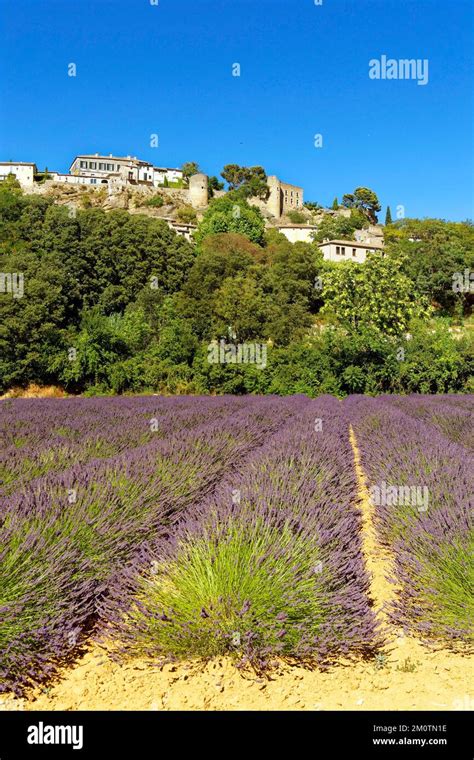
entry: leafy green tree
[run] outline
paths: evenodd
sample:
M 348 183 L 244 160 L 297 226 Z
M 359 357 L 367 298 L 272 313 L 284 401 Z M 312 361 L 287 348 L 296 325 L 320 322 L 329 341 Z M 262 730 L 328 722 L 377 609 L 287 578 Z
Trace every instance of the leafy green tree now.
M 224 189 L 224 183 L 220 182 L 217 177 L 213 175 L 209 177 L 208 182 L 208 198 L 213 198 L 216 191 L 220 191 Z
M 264 242 L 264 219 L 259 209 L 250 205 L 239 195 L 235 193 L 228 193 L 225 197 L 215 199 L 211 202 L 202 219 L 194 236 L 196 243 L 200 244 L 205 237 L 212 234 L 228 232 L 234 232 L 244 235 L 253 242 L 258 243 Z
M 246 168 L 241 166 L 237 164 L 228 164 L 224 166 L 221 175 L 227 184 L 228 184 L 229 190 L 235 190 L 245 181 L 246 177 Z
M 332 209 L 337 211 L 339 208 L 339 204 L 338 199 L 339 198 L 335 197 L 332 204 Z
M 248 167 L 240 166 L 236 164 L 229 164 L 224 167 L 221 175 L 228 184 L 230 190 L 239 190 L 242 197 L 258 197 L 265 200 L 269 195 L 269 189 L 267 183 L 267 176 L 264 169 L 260 166 Z
M 354 233 L 356 229 L 361 229 L 368 226 L 367 218 L 358 209 L 352 209 L 350 219 L 343 216 L 334 216 L 330 214 L 325 214 L 312 236 L 316 242 L 321 242 L 326 239 L 354 239 Z
M 189 178 L 194 175 L 200 173 L 200 169 L 197 162 L 186 162 L 182 165 L 181 169 L 183 176 L 183 180 L 186 185 L 190 184 L 189 183 Z
M 460 290 L 453 287 L 457 276 L 464 278 L 464 273 L 474 271 L 474 227 L 471 223 L 447 222 L 436 219 L 404 219 L 391 224 L 384 232 L 387 256 L 401 262 L 404 272 L 415 282 L 417 290 L 428 298 L 438 313 L 454 315 L 460 318 L 471 310 L 474 303 L 474 294 L 467 288 Z
M 69 294 L 68 287 L 70 280 L 63 262 L 54 254 L 46 254 L 39 258 L 33 251 L 19 249 L 16 253 L 0 254 L 0 273 L 15 273 L 23 278 L 23 295 L 15 298 L 12 292 L 0 293 L 0 393 L 15 385 L 24 386 L 31 382 L 44 382 L 52 380 L 47 368 L 48 359 L 60 341 L 61 330 L 66 326 Z
M 216 293 L 226 279 L 244 273 L 255 264 L 260 251 L 259 247 L 251 242 L 244 236 L 234 233 L 223 233 L 206 236 L 202 241 L 200 248 L 200 253 L 190 271 L 182 291 L 177 297 L 179 304 L 179 313 L 192 320 L 193 328 L 198 337 L 210 340 L 213 336 L 211 326 L 214 310 L 214 305 Z
M 391 206 L 387 206 L 385 220 L 385 226 L 388 226 L 392 224 L 392 219 L 390 207 Z
M 377 218 L 376 213 L 381 210 L 381 206 L 376 194 L 371 189 L 364 187 L 357 187 L 352 194 L 345 194 L 343 197 L 343 204 L 345 207 L 358 209 L 362 211 L 372 223 L 377 223 Z
M 70 347 L 64 346 L 64 350 L 55 354 L 51 360 L 49 366 L 50 371 L 56 372 L 61 382 L 68 388 L 74 390 L 82 390 L 88 385 L 107 387 L 108 375 L 110 366 L 123 356 L 127 356 L 127 346 L 118 329 L 117 319 L 103 315 L 98 308 L 94 308 L 84 312 L 78 334 L 69 336 Z
M 251 272 L 247 272 L 225 279 L 215 295 L 215 303 L 213 311 L 212 328 L 213 337 L 228 337 L 229 331 L 236 336 L 235 340 L 240 342 L 261 339 L 265 334 L 265 325 L 272 307 L 271 299 L 264 293 L 263 289 Z
M 391 391 L 397 393 L 434 393 L 471 392 L 469 385 L 474 375 L 474 338 L 467 333 L 458 337 L 453 333 L 448 321 L 439 319 L 429 323 L 417 320 L 410 327 L 410 340 L 406 341 L 404 361 L 399 362 L 399 376 Z
M 400 263 L 392 259 L 384 258 L 377 254 L 370 254 L 364 264 L 356 264 L 352 262 L 344 262 L 336 264 L 326 264 L 327 270 L 324 275 L 323 298 L 325 302 L 323 313 L 335 317 L 340 324 L 352 330 L 362 325 L 372 325 L 387 335 L 398 335 L 407 330 L 410 320 L 416 317 L 427 316 L 429 312 L 425 300 L 416 291 L 415 285 L 403 271 Z

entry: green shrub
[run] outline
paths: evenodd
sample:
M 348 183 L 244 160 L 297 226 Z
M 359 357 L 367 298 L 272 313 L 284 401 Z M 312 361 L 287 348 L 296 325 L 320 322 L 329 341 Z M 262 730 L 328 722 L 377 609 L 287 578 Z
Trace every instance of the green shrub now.
M 319 549 L 313 537 L 297 533 L 288 525 L 277 527 L 260 515 L 248 513 L 239 517 L 228 516 L 224 519 L 212 513 L 206 523 L 197 533 L 190 532 L 181 540 L 174 558 L 153 563 L 152 571 L 140 580 L 140 589 L 136 598 L 138 604 L 128 612 L 126 625 L 132 633 L 135 651 L 180 657 L 208 657 L 230 653 L 242 656 L 240 636 L 252 629 L 251 647 L 270 649 L 280 647 L 283 653 L 291 654 L 298 643 L 311 630 L 317 635 L 324 616 L 317 590 L 319 581 L 313 570 L 319 559 Z M 284 641 L 280 638 L 283 627 L 285 631 Z
M 190 206 L 185 205 L 178 208 L 176 214 L 178 219 L 185 223 L 191 223 L 195 222 L 197 218 L 196 211 Z
M 143 205 L 148 207 L 155 208 L 160 208 L 164 205 L 164 201 L 162 196 L 160 195 L 155 195 L 145 201 Z
M 296 210 L 289 210 L 286 215 L 292 223 L 297 224 L 304 224 L 306 220 L 305 217 L 300 211 Z

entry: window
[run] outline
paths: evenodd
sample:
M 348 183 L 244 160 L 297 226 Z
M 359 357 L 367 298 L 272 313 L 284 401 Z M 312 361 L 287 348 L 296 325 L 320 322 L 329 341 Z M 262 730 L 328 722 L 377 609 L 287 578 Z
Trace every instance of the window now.
M 114 165 L 112 164 L 107 164 L 106 167 L 108 171 L 113 171 L 114 169 Z
M 91 184 L 97 184 L 97 179 L 93 178 L 90 181 Z
M 92 169 L 96 169 L 97 167 L 97 163 L 95 162 L 89 162 L 89 168 Z
M 80 160 L 80 168 L 87 168 L 87 163 L 88 162 Z
M 356 250 L 354 247 L 352 250 L 352 256 L 355 257 L 356 255 Z
M 340 253 L 340 246 L 336 246 L 336 255 L 339 255 Z
M 344 255 L 345 255 L 345 247 L 341 247 L 341 254 Z

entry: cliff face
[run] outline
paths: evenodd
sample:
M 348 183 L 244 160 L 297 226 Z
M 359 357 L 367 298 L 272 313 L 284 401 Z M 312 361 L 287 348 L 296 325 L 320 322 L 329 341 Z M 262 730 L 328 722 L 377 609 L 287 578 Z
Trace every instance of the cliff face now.
M 106 211 L 121 209 L 154 217 L 163 218 L 176 218 L 178 210 L 184 206 L 191 206 L 189 190 L 185 189 L 137 187 L 128 187 L 117 189 L 111 194 L 105 186 L 75 185 L 48 181 L 42 184 L 36 184 L 28 192 L 53 199 L 54 203 L 76 209 L 93 208 L 100 208 Z M 162 206 L 147 205 L 156 198 L 162 198 Z

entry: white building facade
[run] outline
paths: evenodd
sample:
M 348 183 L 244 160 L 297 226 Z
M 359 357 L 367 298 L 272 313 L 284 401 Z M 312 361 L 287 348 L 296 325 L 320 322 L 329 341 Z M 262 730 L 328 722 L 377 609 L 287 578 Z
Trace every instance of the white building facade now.
M 91 181 L 87 184 L 147 185 L 153 188 L 180 182 L 183 176 L 181 170 L 161 167 L 156 167 L 150 163 L 131 156 L 124 157 L 108 156 L 102 156 L 98 154 L 92 155 L 80 155 L 76 156 L 70 167 L 70 174 L 62 177 L 86 177 L 96 182 Z M 66 179 L 61 181 L 70 181 Z
M 18 181 L 22 187 L 32 187 L 34 183 L 34 177 L 38 172 L 37 168 L 35 163 L 19 162 L 0 162 L 0 182 L 6 179 L 8 175 L 13 175 Z
M 324 259 L 329 261 L 338 262 L 351 260 L 357 263 L 365 263 L 368 254 L 378 252 L 383 255 L 383 246 L 378 243 L 370 243 L 366 242 L 362 243 L 357 241 L 345 240 L 328 240 L 318 244 L 318 246 L 323 253 Z

